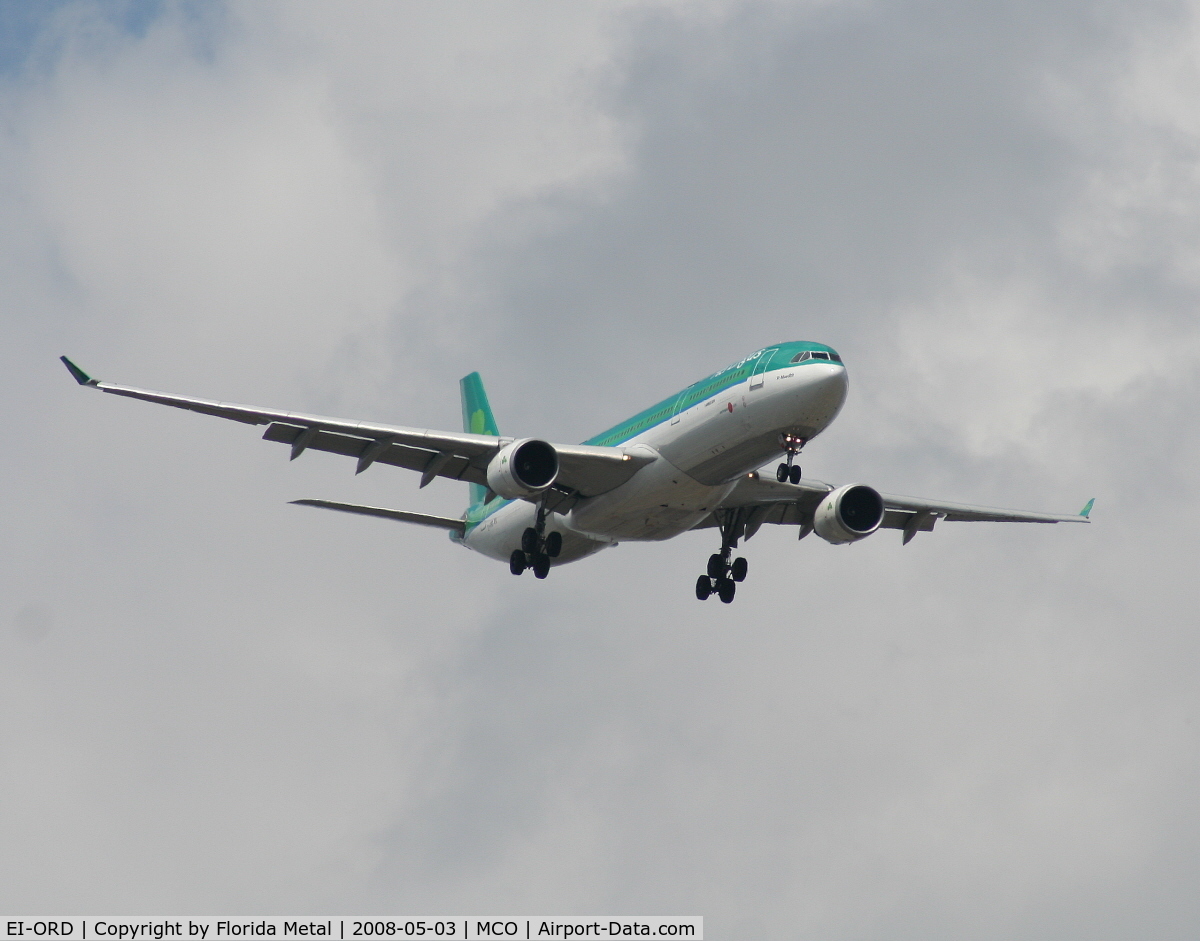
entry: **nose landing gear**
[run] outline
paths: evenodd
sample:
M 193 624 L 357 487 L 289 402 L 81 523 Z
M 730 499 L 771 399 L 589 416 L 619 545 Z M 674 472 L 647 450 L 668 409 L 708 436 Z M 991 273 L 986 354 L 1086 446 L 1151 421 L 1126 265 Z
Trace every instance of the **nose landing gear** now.
M 737 545 L 740 529 L 745 523 L 737 510 L 719 511 L 722 542 L 721 550 L 709 557 L 706 574 L 699 577 L 696 583 L 696 598 L 703 601 L 715 593 L 723 603 L 728 604 L 735 600 L 736 584 L 745 580 L 748 570 L 748 563 L 744 557 L 732 558 L 732 554 Z
M 557 532 L 545 533 L 545 509 L 539 506 L 535 526 L 526 528 L 521 536 L 521 548 L 514 550 L 510 557 L 510 572 L 514 575 L 520 575 L 527 567 L 533 570 L 535 577 L 545 580 L 551 567 L 551 560 L 560 554 L 562 546 L 562 534 Z
M 801 478 L 801 470 L 799 466 L 794 466 L 793 462 L 805 443 L 805 439 L 789 434 L 780 434 L 780 443 L 786 454 L 786 461 L 780 464 L 777 469 L 777 480 L 782 483 L 789 481 L 794 484 L 798 484 Z

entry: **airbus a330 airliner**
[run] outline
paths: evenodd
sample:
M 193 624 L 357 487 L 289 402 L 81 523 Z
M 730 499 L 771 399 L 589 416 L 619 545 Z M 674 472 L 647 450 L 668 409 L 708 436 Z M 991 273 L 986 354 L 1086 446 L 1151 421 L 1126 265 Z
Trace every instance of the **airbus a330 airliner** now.
M 1087 522 L 1094 500 L 1073 516 L 998 509 L 883 494 L 864 484 L 832 485 L 803 477 L 795 460 L 801 449 L 834 421 L 845 401 L 849 381 L 840 355 L 827 345 L 796 340 L 761 349 L 579 445 L 554 444 L 540 439 L 501 437 L 478 372 L 460 380 L 464 432 L 455 433 L 307 415 L 149 391 L 97 381 L 65 357 L 61 358 L 78 383 L 107 392 L 266 427 L 264 439 L 290 445 L 292 460 L 311 448 L 356 458 L 358 474 L 379 463 L 419 471 L 422 489 L 437 476 L 470 482 L 471 504 L 459 519 L 309 498 L 295 503 L 446 529 L 454 542 L 507 563 L 515 576 L 530 568 L 540 580 L 555 566 L 580 559 L 621 541 L 661 541 L 694 529 L 717 528 L 721 545 L 696 583 L 696 597 L 703 600 L 714 594 L 728 604 L 747 574 L 747 559 L 733 556 L 740 540 L 749 540 L 764 523 L 797 526 L 800 539 L 813 532 L 831 544 L 854 543 L 882 529 L 901 530 L 905 545 L 919 532 L 932 531 L 936 521 Z M 774 475 L 761 476 L 757 469 L 782 457 Z

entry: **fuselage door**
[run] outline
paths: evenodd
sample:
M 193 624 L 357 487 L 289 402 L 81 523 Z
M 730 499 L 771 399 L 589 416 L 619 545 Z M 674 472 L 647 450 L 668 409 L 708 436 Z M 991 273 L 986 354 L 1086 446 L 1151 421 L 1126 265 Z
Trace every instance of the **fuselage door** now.
M 673 408 L 670 424 L 674 425 L 679 422 L 682 412 L 686 410 L 687 406 L 687 398 L 689 390 L 685 389 L 678 397 Z
M 772 358 L 779 349 L 774 348 L 763 351 L 755 365 L 752 372 L 749 385 L 750 391 L 759 388 L 763 385 L 766 371 Z

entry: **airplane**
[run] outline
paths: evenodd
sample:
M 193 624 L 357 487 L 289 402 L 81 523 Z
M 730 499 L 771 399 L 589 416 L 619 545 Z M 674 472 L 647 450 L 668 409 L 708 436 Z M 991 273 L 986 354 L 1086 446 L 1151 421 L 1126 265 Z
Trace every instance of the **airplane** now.
M 849 379 L 842 358 L 831 346 L 795 340 L 762 348 L 580 444 L 564 445 L 539 439 L 501 436 L 478 372 L 461 379 L 462 434 L 317 416 L 144 390 L 95 380 L 63 355 L 62 361 L 79 384 L 102 391 L 265 427 L 263 439 L 289 445 L 292 461 L 309 449 L 356 458 L 356 475 L 379 463 L 419 471 L 421 489 L 438 476 L 470 483 L 470 505 L 458 519 L 319 499 L 295 500 L 295 504 L 378 517 L 447 530 L 451 541 L 506 563 L 515 576 L 529 569 L 544 580 L 552 567 L 576 561 L 622 541 L 662 541 L 694 529 L 716 528 L 721 544 L 696 582 L 695 597 L 731 603 L 748 572 L 747 558 L 733 554 L 766 523 L 797 527 L 800 540 L 813 533 L 833 545 L 854 543 L 882 529 L 900 530 L 906 546 L 918 532 L 932 532 L 936 521 L 1089 522 L 1094 498 L 1077 514 L 1061 515 L 1009 510 L 884 494 L 862 483 L 834 485 L 803 477 L 796 461 L 802 449 L 833 422 L 846 400 Z M 758 470 L 782 457 L 773 475 Z

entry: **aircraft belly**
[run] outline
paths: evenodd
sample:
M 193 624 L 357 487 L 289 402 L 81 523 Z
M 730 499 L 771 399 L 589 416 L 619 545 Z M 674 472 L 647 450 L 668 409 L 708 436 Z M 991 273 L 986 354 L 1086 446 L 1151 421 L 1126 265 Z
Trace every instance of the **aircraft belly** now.
M 698 481 L 714 483 L 738 477 L 761 466 L 781 452 L 778 430 L 773 429 L 767 433 L 753 436 L 704 456 L 688 468 L 688 473 Z M 812 437 L 803 433 L 809 429 L 802 429 L 796 432 L 803 437 Z
M 608 493 L 581 501 L 566 517 L 567 526 L 577 531 L 611 539 L 652 540 L 667 539 L 686 531 L 705 518 L 732 489 L 732 482 L 710 487 L 700 483 L 660 456 L 655 462 L 644 467 L 627 483 Z
M 730 480 L 761 466 L 782 453 L 778 435 L 785 431 L 807 440 L 817 436 L 836 416 L 845 398 L 845 386 L 841 368 L 811 365 L 798 369 L 769 373 L 763 385 L 753 390 L 744 385 L 717 400 L 726 404 L 715 413 L 711 407 L 697 407 L 682 416 L 674 435 L 658 448 L 664 456 L 702 484 L 713 485 Z
M 525 501 L 517 500 L 503 507 L 467 532 L 461 541 L 467 547 L 488 557 L 507 562 L 513 550 L 519 548 L 522 534 L 525 528 L 533 526 L 536 520 L 536 506 Z M 553 561 L 553 565 L 560 565 L 586 557 L 609 545 L 611 540 L 599 540 L 571 530 L 564 523 L 563 517 L 551 514 L 547 520 L 546 533 L 558 531 L 563 539 L 561 552 Z

